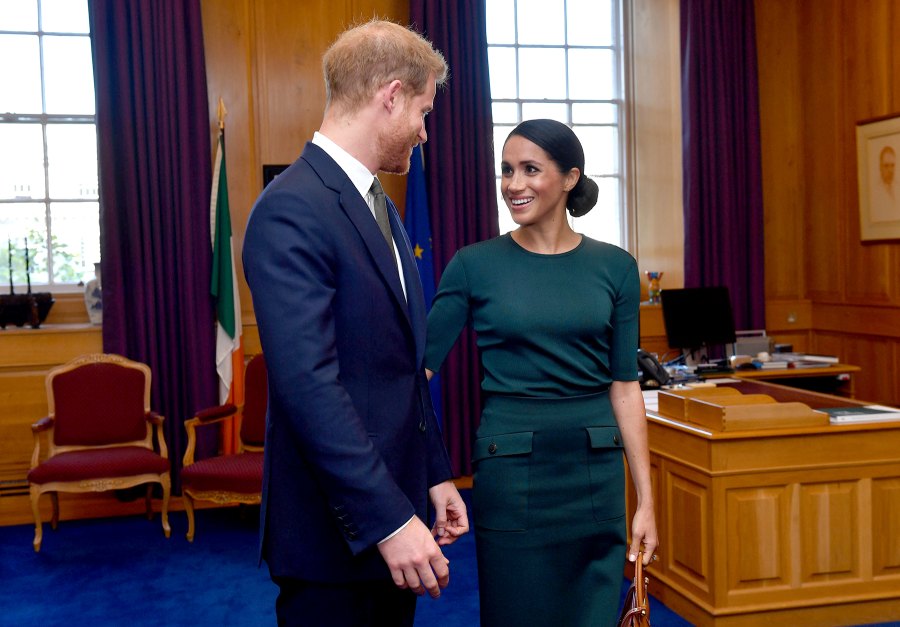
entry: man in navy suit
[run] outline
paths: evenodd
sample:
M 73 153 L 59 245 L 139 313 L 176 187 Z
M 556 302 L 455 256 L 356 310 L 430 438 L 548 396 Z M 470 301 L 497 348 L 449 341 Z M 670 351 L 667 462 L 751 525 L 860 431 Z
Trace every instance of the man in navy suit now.
M 261 552 L 280 591 L 275 607 L 280 625 L 413 625 L 416 594 L 438 596 L 449 580 L 449 566 L 440 549 L 468 530 L 467 510 L 451 479 L 451 468 L 434 415 L 422 362 L 425 336 L 425 311 L 419 275 L 399 215 L 373 176 L 376 172 L 406 173 L 413 147 L 427 140 L 423 117 L 432 109 L 436 88 L 446 80 L 447 67 L 442 55 L 417 33 L 391 22 L 373 21 L 342 33 L 323 57 L 327 99 L 322 125 L 297 161 L 269 184 L 254 206 L 246 230 L 243 258 L 269 374 L 269 401 L 261 523 Z M 434 527 L 426 527 L 429 498 L 435 509 Z

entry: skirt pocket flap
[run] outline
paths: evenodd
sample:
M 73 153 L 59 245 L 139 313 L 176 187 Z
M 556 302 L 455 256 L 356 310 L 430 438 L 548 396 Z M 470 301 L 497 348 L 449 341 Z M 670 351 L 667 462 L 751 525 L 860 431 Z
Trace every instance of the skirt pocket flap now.
M 586 427 L 590 440 L 590 444 L 591 448 L 622 448 L 622 438 L 618 428 L 613 426 L 606 427 Z
M 498 457 L 528 454 L 532 453 L 532 446 L 533 432 L 526 432 L 503 434 L 479 438 L 474 441 L 472 462 L 492 457 Z

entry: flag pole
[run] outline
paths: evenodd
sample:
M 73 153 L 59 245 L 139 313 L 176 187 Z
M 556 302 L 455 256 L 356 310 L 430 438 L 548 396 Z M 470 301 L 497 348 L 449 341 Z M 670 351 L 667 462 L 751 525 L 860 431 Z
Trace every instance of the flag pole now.
M 218 103 L 217 110 L 218 126 L 220 131 L 224 131 L 225 125 L 225 117 L 228 113 L 225 107 L 223 98 L 220 96 Z

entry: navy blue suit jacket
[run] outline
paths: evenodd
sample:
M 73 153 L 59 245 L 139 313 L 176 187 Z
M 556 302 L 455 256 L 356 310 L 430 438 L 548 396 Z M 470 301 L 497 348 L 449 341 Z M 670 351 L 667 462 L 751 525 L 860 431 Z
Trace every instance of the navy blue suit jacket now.
M 319 147 L 308 142 L 300 158 L 266 187 L 250 214 L 243 249 L 244 272 L 251 290 L 260 338 L 269 374 L 269 397 L 261 520 L 261 552 L 273 575 L 332 582 L 369 580 L 391 576 L 375 545 L 415 514 L 426 521 L 427 489 L 453 476 L 436 421 L 422 364 L 425 340 L 425 311 L 420 281 L 411 249 L 395 207 L 388 201 L 393 232 L 402 262 L 408 300 L 404 297 L 395 263 L 366 202 L 335 162 Z

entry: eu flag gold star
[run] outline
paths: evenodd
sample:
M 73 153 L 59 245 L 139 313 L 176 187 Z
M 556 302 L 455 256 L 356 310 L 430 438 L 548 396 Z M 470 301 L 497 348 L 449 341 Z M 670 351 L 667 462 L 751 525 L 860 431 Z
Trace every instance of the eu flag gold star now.
M 417 243 L 414 248 L 414 254 L 417 259 L 422 259 L 422 255 L 424 251 L 423 247 L 422 249 Z

